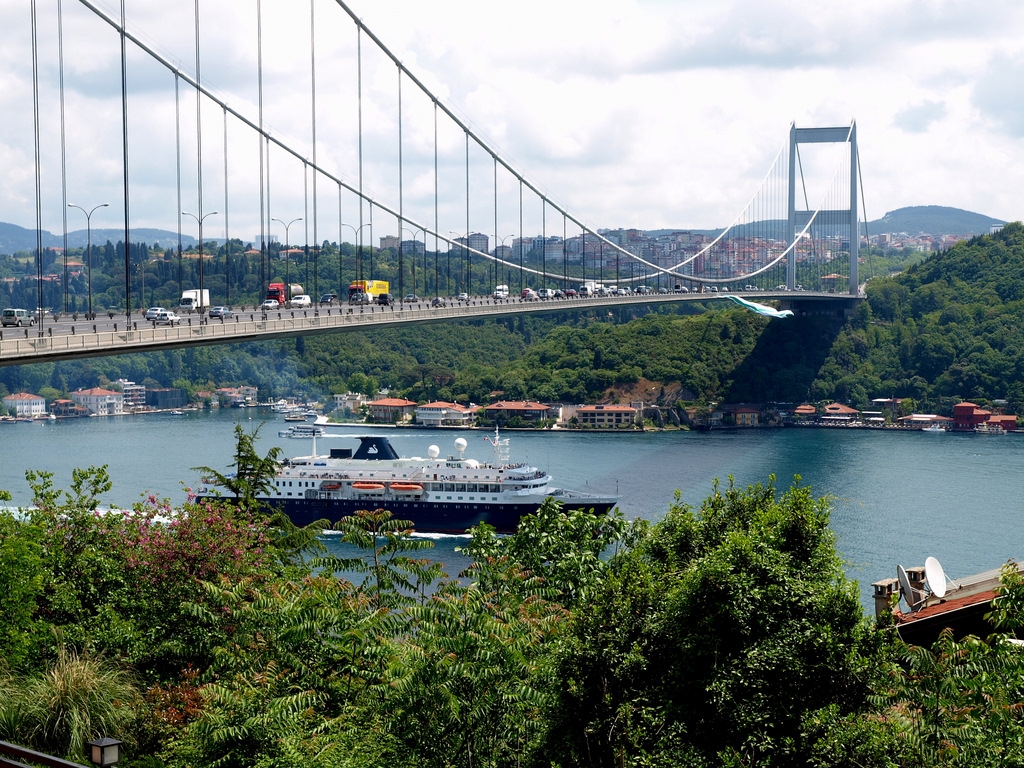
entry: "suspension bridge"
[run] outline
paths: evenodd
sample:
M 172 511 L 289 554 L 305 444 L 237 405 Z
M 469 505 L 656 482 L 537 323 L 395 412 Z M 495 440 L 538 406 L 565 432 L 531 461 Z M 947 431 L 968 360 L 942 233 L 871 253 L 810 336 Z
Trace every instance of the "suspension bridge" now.
M 848 312 L 860 296 L 860 180 L 856 125 L 790 128 L 761 183 L 728 227 L 713 231 L 644 231 L 593 226 L 548 195 L 408 68 L 341 0 L 261 0 L 232 8 L 238 26 L 208 30 L 225 0 L 199 0 L 132 17 L 123 0 L 32 0 L 3 34 L 31 41 L 31 60 L 16 62 L 9 74 L 17 102 L 0 132 L 0 148 L 21 172 L 11 176 L 34 219 L 35 246 L 12 253 L 5 306 L 35 305 L 34 324 L 0 331 L 0 365 L 493 316 L 675 302 L 710 302 L 731 295 L 778 302 L 796 314 Z M 188 290 L 236 309 L 229 320 L 189 314 L 177 325 L 157 327 L 143 316 L 149 305 L 175 306 Z M 396 300 L 388 306 L 346 306 L 352 284 L 386 280 Z M 313 298 L 310 308 L 262 307 L 270 283 L 298 284 Z M 265 44 L 281 13 L 301 15 L 309 36 L 286 47 Z M 304 72 L 285 93 L 269 85 L 278 67 Z M 224 62 L 233 48 L 249 51 L 249 71 Z M 323 106 L 340 98 L 345 97 L 344 121 Z M 550 291 L 557 299 L 532 302 L 531 289 Z M 336 293 L 338 303 L 319 304 L 323 293 Z M 504 286 L 510 298 L 493 298 L 496 287 Z

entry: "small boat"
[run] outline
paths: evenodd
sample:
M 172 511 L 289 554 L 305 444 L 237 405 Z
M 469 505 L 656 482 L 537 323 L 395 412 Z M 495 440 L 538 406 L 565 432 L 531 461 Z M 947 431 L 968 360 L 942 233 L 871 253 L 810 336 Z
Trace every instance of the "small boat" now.
M 170 411 L 171 415 L 180 416 L 184 415 L 184 411 L 175 409 L 175 410 Z
M 284 421 L 289 422 L 306 422 L 306 416 L 302 414 L 296 413 L 289 413 L 284 417 Z
M 308 424 L 293 424 L 286 429 L 278 432 L 279 437 L 300 438 L 322 437 L 325 433 L 323 426 Z
M 977 425 L 974 430 L 976 434 L 993 435 L 1006 435 L 1006 430 L 1000 425 L 987 422 L 982 423 Z
M 922 432 L 935 433 L 944 433 L 946 432 L 945 428 L 940 425 L 936 423 L 933 423 L 927 427 L 921 429 Z

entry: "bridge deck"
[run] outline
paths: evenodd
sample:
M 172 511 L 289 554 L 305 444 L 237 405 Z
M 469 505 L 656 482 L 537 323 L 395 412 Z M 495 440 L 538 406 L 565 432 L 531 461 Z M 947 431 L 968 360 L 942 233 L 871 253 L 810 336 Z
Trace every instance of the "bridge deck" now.
M 431 307 L 428 302 L 387 307 L 367 306 L 296 310 L 238 312 L 229 320 L 211 320 L 198 315 L 186 316 L 177 326 L 154 326 L 139 317 L 127 329 L 124 316 L 104 317 L 95 321 L 79 322 L 46 319 L 39 326 L 28 328 L 7 328 L 0 332 L 0 366 L 7 366 L 143 352 L 200 345 L 238 343 L 297 336 L 392 327 L 416 323 L 429 323 L 533 313 L 545 313 L 683 302 L 698 303 L 725 300 L 731 294 L 754 300 L 781 300 L 786 308 L 806 311 L 816 303 L 820 307 L 809 311 L 837 311 L 848 307 L 864 298 L 842 294 L 810 292 L 786 293 L 773 291 L 726 294 L 667 294 L 561 299 L 538 301 L 475 299 L 467 303 L 449 303 L 443 307 Z

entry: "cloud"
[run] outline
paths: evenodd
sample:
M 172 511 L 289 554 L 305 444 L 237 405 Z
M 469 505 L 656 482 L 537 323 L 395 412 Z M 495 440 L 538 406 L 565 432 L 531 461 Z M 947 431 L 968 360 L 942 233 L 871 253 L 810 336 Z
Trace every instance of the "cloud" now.
M 906 108 L 895 115 L 893 123 L 896 127 L 910 133 L 925 133 L 931 124 L 942 119 L 946 114 L 946 107 L 944 103 L 930 100 Z
M 1020 84 L 1024 78 L 1024 54 L 1009 55 L 1004 53 L 993 57 L 986 68 L 975 81 L 972 96 L 972 102 L 984 118 L 993 122 L 1003 131 L 1015 137 L 1024 137 L 1024 105 L 1020 98 Z

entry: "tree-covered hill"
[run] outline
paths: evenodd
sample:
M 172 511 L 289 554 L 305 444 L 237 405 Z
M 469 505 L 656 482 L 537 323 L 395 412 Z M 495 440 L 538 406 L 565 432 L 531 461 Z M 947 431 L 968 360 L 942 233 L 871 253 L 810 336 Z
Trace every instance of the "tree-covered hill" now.
M 811 398 L 836 398 L 862 406 L 873 396 L 913 397 L 919 407 L 942 412 L 954 401 L 966 398 L 982 402 L 1005 397 L 1013 407 L 1024 404 L 1024 227 L 1014 222 L 995 234 L 977 237 L 936 255 L 894 277 L 871 280 L 867 286 L 868 300 L 851 323 L 842 330 L 811 388 Z

